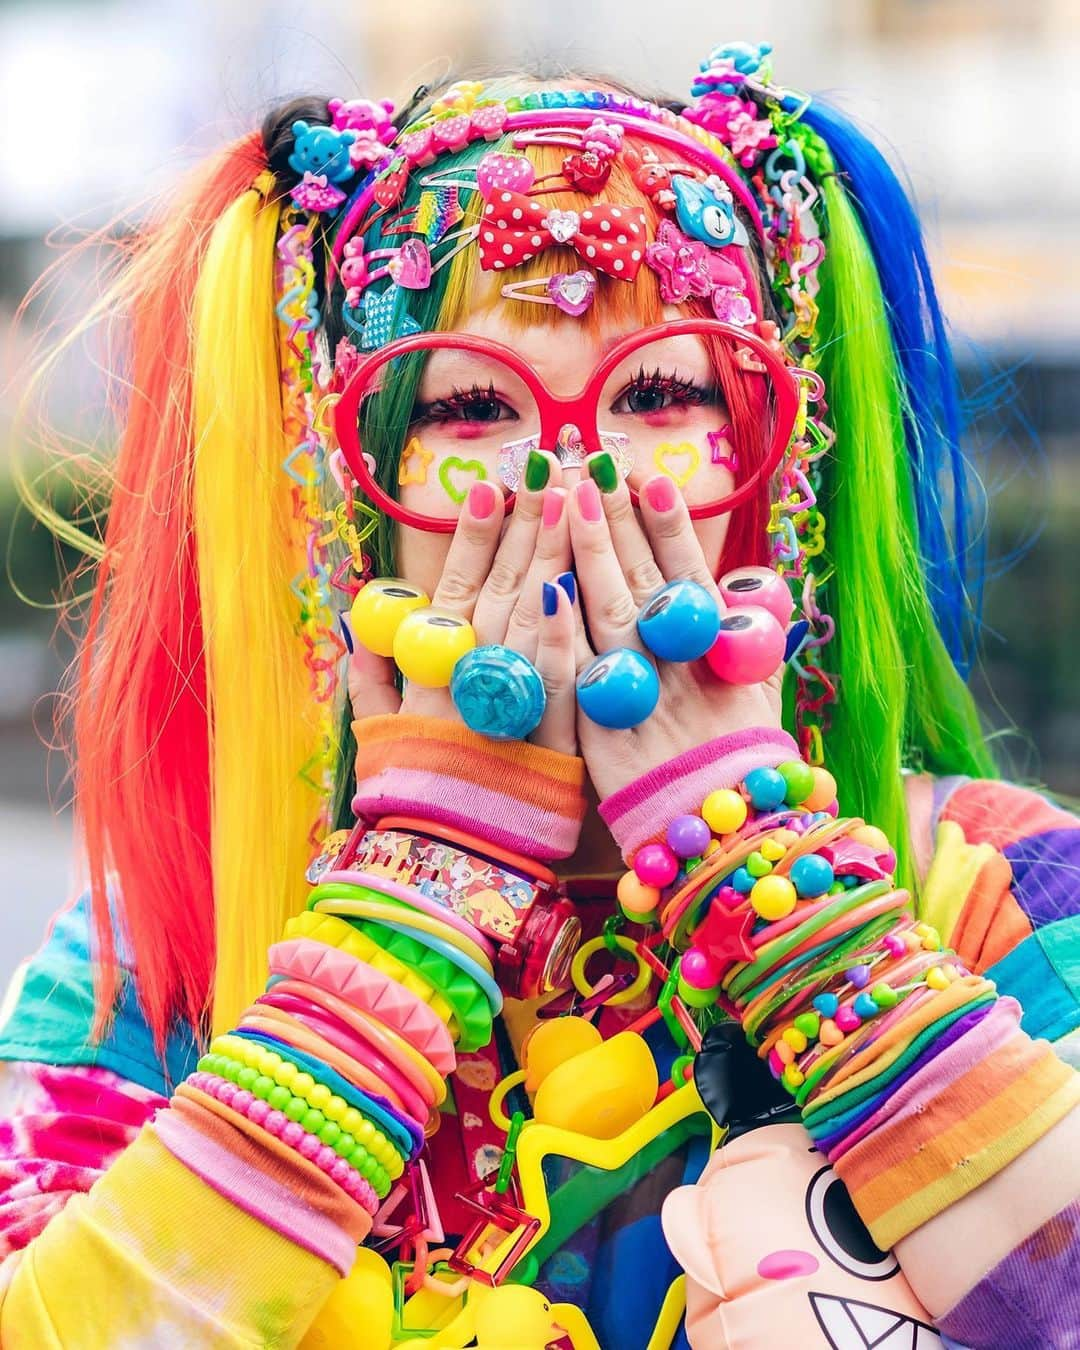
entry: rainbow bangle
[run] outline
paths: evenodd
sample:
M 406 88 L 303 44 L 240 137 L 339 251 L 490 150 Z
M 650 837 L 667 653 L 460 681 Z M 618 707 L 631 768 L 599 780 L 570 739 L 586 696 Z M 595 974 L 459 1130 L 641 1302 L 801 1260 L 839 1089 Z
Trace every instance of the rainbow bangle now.
M 228 1080 L 202 1071 L 196 1071 L 185 1080 L 189 1087 L 206 1094 L 245 1116 L 316 1165 L 369 1213 L 375 1214 L 380 1206 L 380 1196 L 369 1180 L 347 1160 L 279 1111 L 270 1108 L 266 1102 Z
M 334 1152 L 368 1180 L 380 1195 L 387 1193 L 392 1181 L 402 1174 L 404 1165 L 400 1155 L 396 1154 L 384 1138 L 366 1138 L 360 1125 L 355 1135 L 343 1129 L 341 1125 L 327 1118 L 323 1111 L 312 1107 L 307 1097 L 292 1093 L 263 1075 L 250 1076 L 254 1071 L 226 1055 L 210 1053 L 198 1061 L 198 1072 L 232 1083 L 235 1087 L 266 1103 L 270 1109 L 279 1111 L 304 1132 L 317 1138 L 319 1144 L 332 1148 Z
M 237 1078 L 238 1085 L 266 1100 L 276 1109 L 284 1110 L 284 1093 L 304 1101 L 309 1109 L 320 1111 L 326 1120 L 337 1124 L 346 1134 L 351 1135 L 389 1169 L 401 1162 L 404 1152 L 395 1140 L 362 1110 L 286 1056 L 236 1036 L 221 1036 L 212 1041 L 210 1053 L 236 1063 L 243 1072 L 243 1081 Z

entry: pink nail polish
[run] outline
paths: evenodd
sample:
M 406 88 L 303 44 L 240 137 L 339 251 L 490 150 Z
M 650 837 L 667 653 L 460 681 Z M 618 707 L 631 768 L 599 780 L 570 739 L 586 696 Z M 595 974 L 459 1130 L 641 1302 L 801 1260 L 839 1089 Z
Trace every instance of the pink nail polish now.
M 603 513 L 600 494 L 596 484 L 590 477 L 579 482 L 574 489 L 576 495 L 578 507 L 583 518 L 591 524 L 600 521 Z
M 645 485 L 644 491 L 649 505 L 658 512 L 667 512 L 675 506 L 677 498 L 675 486 L 670 478 L 662 475 L 654 478 Z
M 559 522 L 562 516 L 566 494 L 564 489 L 549 488 L 544 491 L 542 503 L 542 526 L 546 529 L 554 528 Z
M 496 499 L 494 486 L 485 481 L 479 481 L 474 483 L 469 490 L 467 502 L 469 512 L 474 518 L 482 520 L 490 516 L 494 508 Z

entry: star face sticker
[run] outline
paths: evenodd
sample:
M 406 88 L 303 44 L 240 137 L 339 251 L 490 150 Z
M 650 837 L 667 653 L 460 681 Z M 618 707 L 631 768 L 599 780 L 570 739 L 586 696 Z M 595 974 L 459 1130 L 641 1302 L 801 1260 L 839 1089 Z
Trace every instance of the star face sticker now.
M 423 485 L 427 480 L 429 466 L 434 457 L 433 453 L 425 448 L 418 437 L 413 437 L 408 442 L 399 461 L 398 484 L 402 486 L 410 484 Z
M 404 301 L 401 310 L 397 310 L 398 301 L 404 290 L 395 283 L 376 294 L 367 291 L 362 308 L 363 324 L 361 336 L 361 348 L 366 351 L 374 351 L 396 338 L 409 336 L 421 331 L 419 323 L 404 311 Z
M 755 917 L 753 911 L 748 908 L 740 912 L 728 910 L 720 900 L 714 900 L 710 905 L 707 915 L 692 934 L 693 945 L 702 951 L 716 967 L 725 969 L 735 961 L 752 961 L 755 957 L 755 952 L 749 940 Z

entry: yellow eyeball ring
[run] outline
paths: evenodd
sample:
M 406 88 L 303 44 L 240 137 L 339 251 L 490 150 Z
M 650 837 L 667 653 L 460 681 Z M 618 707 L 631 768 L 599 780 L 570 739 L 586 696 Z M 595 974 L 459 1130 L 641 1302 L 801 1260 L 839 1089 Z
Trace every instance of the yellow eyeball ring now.
M 652 977 L 652 971 L 642 959 L 634 942 L 620 935 L 615 935 L 614 940 L 624 950 L 633 957 L 638 966 L 638 973 L 630 986 L 606 1000 L 606 1006 L 614 1008 L 633 1002 L 647 989 Z M 595 952 L 607 949 L 605 940 L 602 936 L 593 939 L 580 947 L 571 964 L 571 978 L 575 988 L 583 997 L 589 997 L 596 991 L 596 986 L 590 985 L 585 976 L 585 969 L 588 961 Z
M 354 639 L 367 649 L 383 657 L 392 657 L 395 637 L 401 624 L 408 614 L 417 609 L 431 605 L 429 597 L 419 589 L 398 578 L 377 578 L 368 582 L 355 597 L 350 614 L 350 626 Z
M 406 679 L 419 686 L 429 688 L 443 688 L 449 686 L 453 670 L 459 658 L 476 646 L 475 632 L 468 621 L 450 610 L 435 606 L 413 609 L 401 621 L 393 641 L 393 658 Z

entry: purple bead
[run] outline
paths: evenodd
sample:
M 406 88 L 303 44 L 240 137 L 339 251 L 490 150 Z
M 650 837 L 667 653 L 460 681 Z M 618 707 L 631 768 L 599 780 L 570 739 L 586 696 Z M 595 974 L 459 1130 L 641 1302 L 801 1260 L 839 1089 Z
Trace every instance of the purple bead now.
M 666 838 L 668 845 L 677 857 L 685 859 L 700 857 L 712 838 L 711 829 L 702 817 L 688 814 L 676 817 L 669 825 L 666 834 Z
M 868 966 L 864 964 L 857 964 L 847 969 L 845 972 L 846 977 L 853 987 L 860 989 L 864 988 L 868 981 L 870 972 Z

